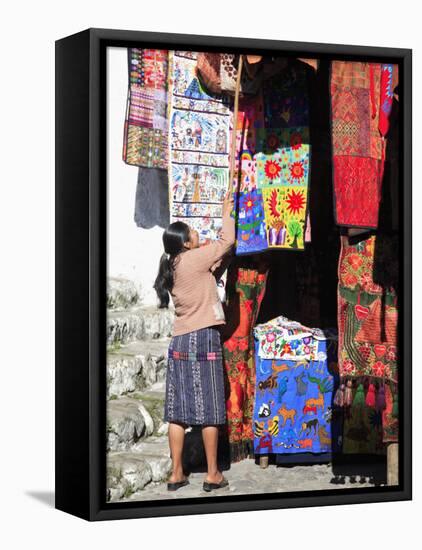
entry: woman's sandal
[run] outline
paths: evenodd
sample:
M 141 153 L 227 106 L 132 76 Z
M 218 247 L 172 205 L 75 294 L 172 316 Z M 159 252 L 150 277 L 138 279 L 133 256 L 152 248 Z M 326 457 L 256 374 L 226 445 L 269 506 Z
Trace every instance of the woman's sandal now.
M 185 479 L 185 480 L 177 482 L 168 482 L 167 485 L 167 490 L 170 491 L 175 491 L 182 487 L 183 487 L 189 484 L 189 480 L 187 479 Z
M 225 487 L 227 487 L 229 484 L 228 480 L 223 476 L 222 480 L 218 483 L 212 483 L 205 481 L 204 480 L 203 486 L 203 490 L 207 492 L 211 492 L 213 490 Z

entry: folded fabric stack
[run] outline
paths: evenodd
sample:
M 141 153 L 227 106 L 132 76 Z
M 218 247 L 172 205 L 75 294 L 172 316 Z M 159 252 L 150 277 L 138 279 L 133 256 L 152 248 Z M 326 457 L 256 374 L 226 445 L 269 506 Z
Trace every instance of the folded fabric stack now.
M 337 335 L 335 329 L 324 330 L 309 328 L 283 317 L 279 317 L 269 322 L 258 326 L 254 330 L 256 347 L 256 394 L 254 412 L 254 446 L 255 454 L 283 454 L 310 453 L 317 456 L 318 460 L 329 458 L 332 453 L 340 451 L 341 433 L 340 420 L 332 406 L 332 398 L 337 382 Z

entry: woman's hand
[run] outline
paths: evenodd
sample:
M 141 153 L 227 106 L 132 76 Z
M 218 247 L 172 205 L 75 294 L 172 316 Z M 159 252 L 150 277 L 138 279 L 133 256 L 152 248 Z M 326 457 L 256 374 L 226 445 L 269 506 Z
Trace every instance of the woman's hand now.
M 230 215 L 234 207 L 234 201 L 233 194 L 229 191 L 228 191 L 225 196 L 223 203 L 223 216 L 226 214 Z

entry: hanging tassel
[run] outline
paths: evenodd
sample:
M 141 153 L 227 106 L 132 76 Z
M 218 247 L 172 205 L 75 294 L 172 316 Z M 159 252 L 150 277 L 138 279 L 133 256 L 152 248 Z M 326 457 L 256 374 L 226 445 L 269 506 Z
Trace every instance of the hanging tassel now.
M 352 404 L 352 381 L 350 380 L 348 380 L 344 391 L 344 406 L 347 407 L 351 406 Z
M 363 407 L 365 403 L 365 397 L 363 385 L 364 384 L 360 383 L 356 391 L 353 401 L 353 407 Z
M 340 408 L 344 406 L 345 392 L 345 387 L 344 383 L 342 383 L 337 390 L 334 397 L 333 402 L 335 406 L 340 407 Z
M 393 403 L 391 415 L 394 418 L 398 418 L 399 414 L 398 403 L 398 397 L 395 393 L 393 396 Z
M 376 409 L 377 411 L 381 411 L 385 409 L 386 407 L 385 393 L 385 389 L 383 385 L 381 385 L 378 389 L 377 395 L 376 398 Z
M 376 399 L 375 392 L 375 388 L 374 384 L 370 383 L 367 392 L 365 402 L 368 407 L 375 407 Z

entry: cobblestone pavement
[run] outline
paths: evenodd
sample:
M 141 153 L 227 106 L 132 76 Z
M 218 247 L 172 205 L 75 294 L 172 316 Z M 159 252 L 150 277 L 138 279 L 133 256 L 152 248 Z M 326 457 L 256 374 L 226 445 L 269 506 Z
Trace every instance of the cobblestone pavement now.
M 331 465 L 318 465 L 287 467 L 278 467 L 273 464 L 262 470 L 251 458 L 232 465 L 229 471 L 223 473 L 229 481 L 229 487 L 207 493 L 203 491 L 202 485 L 205 474 L 199 473 L 190 474 L 190 484 L 174 492 L 167 492 L 166 483 L 150 483 L 143 490 L 133 494 L 128 500 L 152 500 L 200 497 L 271 493 L 278 492 L 282 493 L 296 491 L 312 491 L 343 488 L 362 488 L 374 486 L 368 483 L 350 483 L 348 477 L 345 484 L 340 485 L 329 483 L 333 476 Z

